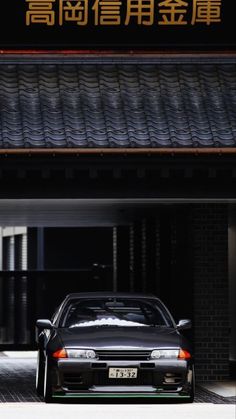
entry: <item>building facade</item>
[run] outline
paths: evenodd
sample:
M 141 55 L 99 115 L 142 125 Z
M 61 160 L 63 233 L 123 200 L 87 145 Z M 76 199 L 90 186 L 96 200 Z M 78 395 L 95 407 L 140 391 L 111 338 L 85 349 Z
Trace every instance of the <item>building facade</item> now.
M 67 292 L 103 290 L 151 292 L 161 297 L 170 308 L 176 320 L 190 317 L 194 326 L 188 334 L 194 344 L 197 380 L 224 380 L 235 374 L 236 350 L 235 275 L 236 227 L 236 146 L 236 72 L 234 20 L 236 6 L 225 2 L 206 2 L 200 5 L 195 1 L 170 6 L 170 2 L 114 1 L 112 14 L 109 2 L 89 1 L 76 2 L 27 0 L 20 14 L 11 0 L 0 17 L 1 51 L 0 70 L 0 349 L 35 349 L 35 320 L 40 317 L 50 317 Z M 3 17 L 10 15 L 14 21 L 15 32 L 10 31 Z

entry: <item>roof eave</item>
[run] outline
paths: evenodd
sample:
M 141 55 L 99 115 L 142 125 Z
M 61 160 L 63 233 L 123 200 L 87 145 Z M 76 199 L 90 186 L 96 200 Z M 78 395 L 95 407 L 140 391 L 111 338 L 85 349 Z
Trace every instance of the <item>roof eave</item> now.
M 11 155 L 12 156 L 19 156 L 42 155 L 219 155 L 236 155 L 236 148 L 230 147 L 225 147 L 221 148 L 217 147 L 215 148 L 44 148 L 28 148 L 6 149 L 0 149 L 0 155 L 5 156 Z
M 176 50 L 141 50 L 69 50 L 0 50 L 0 63 L 5 64 L 22 64 L 33 63 L 38 64 L 42 63 L 47 64 L 68 64 L 72 63 L 81 64 L 91 64 L 95 63 L 108 64 L 113 63 L 120 64 L 135 63 L 140 64 L 157 63 L 155 64 L 164 63 L 193 63 L 202 64 L 211 62 L 212 63 L 236 63 L 236 51 L 228 49 L 211 51 L 197 50 L 199 51 L 189 50 L 184 51 Z

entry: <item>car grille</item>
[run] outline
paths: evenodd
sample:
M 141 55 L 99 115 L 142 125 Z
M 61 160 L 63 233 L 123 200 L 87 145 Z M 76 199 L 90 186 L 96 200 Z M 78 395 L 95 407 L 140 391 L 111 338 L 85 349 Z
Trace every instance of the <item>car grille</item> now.
M 97 350 L 96 353 L 98 357 L 99 360 L 149 360 L 150 358 L 150 351 L 138 350 Z

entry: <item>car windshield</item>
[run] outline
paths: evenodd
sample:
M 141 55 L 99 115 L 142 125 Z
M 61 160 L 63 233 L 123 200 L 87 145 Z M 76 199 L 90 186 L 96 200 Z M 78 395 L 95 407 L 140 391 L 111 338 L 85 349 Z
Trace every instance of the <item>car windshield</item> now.
M 167 311 L 155 300 L 147 300 L 123 298 L 104 298 L 100 299 L 84 299 L 71 301 L 64 310 L 61 318 L 60 327 L 71 328 L 94 327 L 106 327 L 110 326 L 123 327 L 148 327 L 153 326 L 166 327 L 173 326 L 172 321 Z

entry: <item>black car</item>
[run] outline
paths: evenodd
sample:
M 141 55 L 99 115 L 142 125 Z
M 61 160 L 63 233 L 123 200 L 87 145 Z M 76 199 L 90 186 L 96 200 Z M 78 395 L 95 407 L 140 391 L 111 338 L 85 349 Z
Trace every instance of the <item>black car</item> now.
M 193 356 L 189 342 L 179 331 L 191 327 L 191 320 L 180 320 L 177 326 L 167 307 L 157 297 L 150 295 L 123 293 L 76 293 L 67 295 L 51 320 L 37 320 L 38 361 L 36 379 L 36 390 L 38 394 L 44 397 L 45 402 L 51 402 L 63 397 L 134 397 L 177 398 L 187 402 L 193 402 L 195 384 Z

